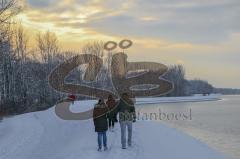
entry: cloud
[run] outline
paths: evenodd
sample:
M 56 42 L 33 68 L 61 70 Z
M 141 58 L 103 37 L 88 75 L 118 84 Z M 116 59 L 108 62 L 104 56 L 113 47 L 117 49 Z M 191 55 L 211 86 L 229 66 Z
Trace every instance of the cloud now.
M 114 35 L 135 36 L 154 38 L 162 38 L 173 41 L 199 43 L 212 43 L 226 40 L 233 33 L 240 32 L 240 5 L 240 1 L 236 0 L 211 0 L 213 1 L 205 0 L 180 0 L 182 1 L 176 0 L 140 0 L 136 1 L 132 0 L 125 0 L 121 1 L 109 0 L 104 1 L 94 0 L 26 0 L 29 7 L 25 13 L 30 21 L 39 22 L 47 22 L 52 23 L 57 27 L 82 28 L 84 27 L 104 33 Z
M 195 3 L 186 0 L 184 1 L 169 1 L 157 0 L 159 1 L 152 0 L 148 1 L 140 0 L 132 8 L 121 14 L 114 16 L 108 16 L 90 22 L 88 26 L 93 28 L 102 32 L 109 32 L 117 34 L 136 36 L 144 36 L 156 38 L 159 37 L 171 40 L 192 42 L 195 43 L 199 43 L 218 42 L 227 39 L 231 33 L 240 31 L 240 21 L 236 20 L 240 18 L 240 2 L 232 0 L 228 1 L 215 1 L 211 2 L 203 1 L 195 1 Z M 153 17 L 155 18 L 148 18 Z
M 59 1 L 57 0 L 26 0 L 26 3 L 30 5 L 29 6 L 33 7 L 34 8 L 42 8 L 49 7 L 51 5 L 55 5 L 53 4 Z

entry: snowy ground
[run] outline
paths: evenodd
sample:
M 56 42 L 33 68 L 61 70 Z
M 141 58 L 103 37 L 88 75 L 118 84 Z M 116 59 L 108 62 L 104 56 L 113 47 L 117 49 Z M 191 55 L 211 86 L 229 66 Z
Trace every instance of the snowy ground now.
M 108 132 L 108 145 L 110 149 L 105 152 L 98 152 L 97 149 L 96 133 L 94 131 L 92 120 L 84 121 L 65 121 L 58 118 L 54 112 L 54 107 L 46 111 L 25 114 L 5 119 L 0 124 L 0 159 L 109 159 L 135 159 L 149 159 L 153 158 L 176 159 L 223 159 L 222 155 L 212 150 L 204 144 L 194 139 L 171 128 L 165 126 L 158 122 L 150 121 L 137 121 L 134 125 L 133 146 L 125 150 L 121 150 L 120 139 L 119 123 L 113 132 Z M 77 101 L 73 108 L 73 109 L 78 107 L 79 103 Z
M 149 98 L 137 98 L 136 100 L 137 104 L 149 104 L 154 103 L 152 104 L 157 103 L 173 103 L 177 102 L 175 103 L 184 102 L 193 102 L 208 101 L 219 100 L 221 99 L 221 95 L 219 94 L 211 94 L 206 96 L 198 95 L 182 97 L 161 97 L 155 98 L 157 97 Z

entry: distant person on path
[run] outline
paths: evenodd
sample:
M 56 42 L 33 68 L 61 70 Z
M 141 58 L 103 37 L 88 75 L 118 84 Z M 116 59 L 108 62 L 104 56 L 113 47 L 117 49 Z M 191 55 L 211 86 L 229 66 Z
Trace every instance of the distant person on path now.
M 98 136 L 98 151 L 101 151 L 102 149 L 102 144 L 103 142 L 104 150 L 105 152 L 108 149 L 107 144 L 107 137 L 106 132 L 108 129 L 107 115 L 108 109 L 106 105 L 105 104 L 103 99 L 99 99 L 98 103 L 95 106 L 93 112 L 93 119 L 95 128 L 95 132 L 97 132 Z
M 132 123 L 135 122 L 136 122 L 136 115 L 135 111 L 134 102 L 132 101 L 127 93 L 123 93 L 119 102 L 119 103 L 117 107 L 117 111 L 119 114 L 119 119 L 121 130 L 121 139 L 122 149 L 126 149 L 126 143 L 128 143 L 128 146 L 132 146 Z M 128 132 L 128 141 L 126 138 L 126 129 Z
M 73 94 L 72 94 L 68 96 L 68 100 L 72 102 L 73 105 L 75 100 L 76 100 L 76 96 Z
M 117 104 L 117 103 L 111 94 L 110 96 L 109 94 L 108 99 L 106 103 L 109 111 L 109 112 L 107 116 L 108 118 L 108 123 L 109 129 L 110 131 L 114 131 L 114 125 L 117 120 L 117 115 L 115 106 L 116 108 Z

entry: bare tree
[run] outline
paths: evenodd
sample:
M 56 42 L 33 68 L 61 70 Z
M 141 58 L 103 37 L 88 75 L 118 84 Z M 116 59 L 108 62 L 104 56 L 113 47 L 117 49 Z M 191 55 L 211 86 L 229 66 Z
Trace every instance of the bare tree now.
M 28 74 L 26 73 L 26 69 L 25 69 L 28 51 L 28 47 L 29 37 L 26 31 L 21 24 L 16 24 L 18 25 L 15 25 L 12 41 L 15 57 L 15 70 L 14 68 L 15 76 L 15 82 L 14 87 L 15 97 L 19 96 L 17 100 L 23 102 L 25 105 L 27 102 L 27 78 Z
M 92 64 L 96 64 L 97 66 L 98 62 L 98 57 L 103 58 L 104 54 L 104 45 L 102 41 L 92 41 L 94 42 L 90 42 L 85 45 L 82 49 L 82 53 L 85 54 L 89 54 L 96 55 L 94 56 L 90 59 Z M 98 74 L 97 70 L 88 70 L 92 68 L 90 67 L 88 67 L 87 71 L 85 72 L 88 72 L 88 76 L 85 76 L 85 80 L 89 81 L 93 81 L 95 78 L 95 74 L 96 76 Z
M 82 53 L 87 54 L 91 54 L 101 57 L 105 56 L 104 55 L 104 43 L 101 41 L 92 41 L 94 42 L 90 42 L 85 45 L 82 49 Z
M 18 24 L 15 27 L 13 39 L 13 43 L 15 48 L 16 57 L 18 58 L 21 63 L 21 65 L 25 62 L 27 57 L 28 51 L 28 47 L 29 37 L 26 31 L 21 24 L 22 23 Z
M 12 47 L 11 40 L 12 36 L 11 23 L 12 18 L 20 11 L 20 7 L 17 6 L 15 0 L 1 0 L 0 3 L 0 111 L 4 110 L 3 109 L 3 106 L 6 106 L 6 102 L 14 102 L 14 79 L 15 81 L 14 74 L 14 66 L 15 60 L 14 53 Z
M 58 40 L 56 34 L 52 32 L 48 31 L 44 32 L 46 33 L 39 33 L 37 36 L 37 49 L 40 54 L 41 58 L 41 62 L 43 62 L 44 67 L 42 71 L 41 81 L 38 82 L 40 82 L 41 92 L 40 90 L 41 101 L 48 101 L 50 104 L 54 99 L 54 92 L 48 86 L 48 76 L 50 72 L 54 67 L 57 62 L 58 61 L 54 61 L 59 51 Z
M 185 70 L 183 66 L 181 65 L 172 65 L 174 66 L 169 66 L 169 69 L 166 75 L 165 74 L 166 79 L 167 79 L 172 82 L 173 82 L 174 86 L 174 90 L 169 94 L 167 95 L 174 96 L 185 96 L 186 94 L 186 90 L 187 80 L 185 78 Z
M 59 49 L 58 44 L 58 40 L 56 34 L 49 31 L 48 31 L 44 33 L 39 33 L 37 36 L 37 46 L 42 59 L 42 62 L 48 63 L 52 63 L 53 61 L 53 57 L 58 53 Z
M 15 3 L 18 1 L 14 0 L 1 0 L 0 3 L 0 25 L 7 24 L 9 24 L 12 17 L 13 17 L 18 14 L 21 8 Z

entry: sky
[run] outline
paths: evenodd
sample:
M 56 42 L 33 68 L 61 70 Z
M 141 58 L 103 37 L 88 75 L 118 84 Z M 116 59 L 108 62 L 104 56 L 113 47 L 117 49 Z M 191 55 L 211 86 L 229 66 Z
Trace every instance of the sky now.
M 133 41 L 133 46 L 125 51 L 128 55 L 129 61 L 150 61 L 162 63 L 167 65 L 180 64 L 184 65 L 187 79 L 193 79 L 198 78 L 209 81 L 214 87 L 240 88 L 240 4 L 240 0 L 22 0 L 21 3 L 24 9 L 18 16 L 22 23 L 32 35 L 40 31 L 51 31 L 57 34 L 62 49 L 78 51 L 86 43 L 93 40 L 102 41 L 107 41 L 112 40 L 119 42 L 123 39 L 129 39 Z M 118 52 L 123 51 L 118 47 Z

